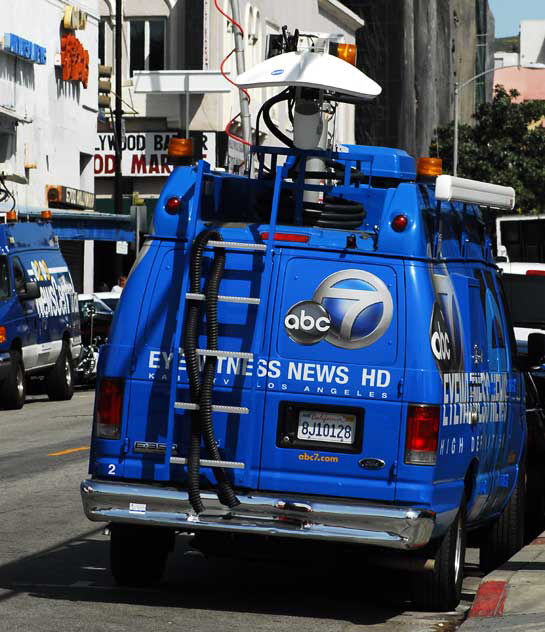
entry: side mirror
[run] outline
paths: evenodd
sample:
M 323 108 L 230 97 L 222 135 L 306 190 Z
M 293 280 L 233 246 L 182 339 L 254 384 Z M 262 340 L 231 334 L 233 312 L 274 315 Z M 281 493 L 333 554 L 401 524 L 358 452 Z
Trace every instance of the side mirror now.
M 23 291 L 18 292 L 19 299 L 26 300 L 31 300 L 40 298 L 41 294 L 41 290 L 37 283 L 38 282 L 30 281 L 26 283 Z
M 528 339 L 528 355 L 527 355 L 529 367 L 536 367 L 542 365 L 545 359 L 545 334 L 535 332 L 529 334 Z

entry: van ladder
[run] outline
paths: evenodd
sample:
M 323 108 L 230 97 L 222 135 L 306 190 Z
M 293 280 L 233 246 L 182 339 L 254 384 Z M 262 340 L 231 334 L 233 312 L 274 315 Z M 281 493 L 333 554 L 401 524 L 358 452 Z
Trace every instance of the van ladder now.
M 245 463 L 221 460 L 216 448 L 216 459 L 197 459 L 197 463 L 191 463 L 190 456 L 172 455 L 174 431 L 180 412 L 191 411 L 193 416 L 192 427 L 192 434 L 198 434 L 199 446 L 201 439 L 200 415 L 203 406 L 200 396 L 200 385 L 195 385 L 190 378 L 191 401 L 178 401 L 178 368 L 181 354 L 186 353 L 186 367 L 189 375 L 189 362 L 188 353 L 194 353 L 196 357 L 213 358 L 212 363 L 215 371 L 215 359 L 219 357 L 234 357 L 253 360 L 262 347 L 264 336 L 264 328 L 267 315 L 264 307 L 259 309 L 266 301 L 269 293 L 272 277 L 272 263 L 274 238 L 277 221 L 282 183 L 287 174 L 287 168 L 282 166 L 276 167 L 273 195 L 267 243 L 255 243 L 223 241 L 217 230 L 203 231 L 197 237 L 198 223 L 204 175 L 207 170 L 201 161 L 199 165 L 194 200 L 194 206 L 187 225 L 187 234 L 195 249 L 198 240 L 201 251 L 206 247 L 213 247 L 215 251 L 224 253 L 228 250 L 249 250 L 265 255 L 259 297 L 229 296 L 216 293 L 208 296 L 199 288 L 191 287 L 189 270 L 182 283 L 181 296 L 185 298 L 179 302 L 176 317 L 176 327 L 173 341 L 170 383 L 170 396 L 165 461 L 169 481 L 170 477 L 169 464 L 180 464 L 189 466 L 191 480 L 191 470 L 198 479 L 199 466 L 213 467 L 218 483 L 218 496 L 222 503 L 234 506 L 238 503 L 231 489 L 231 496 L 225 492 L 230 485 L 221 469 L 244 469 Z M 255 331 L 250 351 L 230 351 L 213 348 L 209 343 L 206 349 L 196 348 L 192 350 L 182 349 L 182 341 L 187 333 L 187 316 L 191 306 L 208 300 L 246 304 L 258 307 L 255 324 Z M 219 402 L 204 405 L 211 412 L 225 412 L 243 415 L 251 412 L 248 407 L 225 405 Z M 199 513 L 204 509 L 198 493 L 190 493 L 190 499 L 195 512 Z M 202 233 L 210 232 L 210 239 Z M 254 376 L 258 372 L 254 369 Z

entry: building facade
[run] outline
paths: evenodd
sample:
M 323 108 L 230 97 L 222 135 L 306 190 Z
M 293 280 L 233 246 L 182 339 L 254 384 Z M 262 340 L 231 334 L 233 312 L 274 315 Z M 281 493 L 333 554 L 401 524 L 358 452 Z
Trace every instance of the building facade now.
M 520 22 L 519 39 L 519 53 L 498 51 L 495 55 L 495 64 L 494 83 L 502 85 L 508 90 L 515 89 L 519 94 L 518 101 L 533 100 L 531 99 L 545 100 L 545 20 L 525 20 Z
M 221 75 L 220 67 L 234 46 L 233 26 L 217 9 L 213 0 L 123 0 L 123 61 L 122 66 L 124 135 L 122 168 L 125 213 L 136 198 L 146 204 L 150 212 L 171 169 L 165 160 L 168 141 L 171 135 L 191 133 L 198 156 L 203 156 L 213 167 L 224 168 L 231 157 L 242 153 L 240 143 L 229 141 L 224 129 L 240 110 L 238 90 Z M 283 24 L 293 31 L 339 34 L 345 43 L 354 43 L 356 30 L 363 25 L 363 20 L 337 0 L 238 0 L 240 19 L 244 32 L 244 56 L 246 69 L 265 59 L 268 34 L 280 34 Z M 112 113 L 107 107 L 102 116 L 95 148 L 95 182 L 98 208 L 111 210 L 114 188 L 114 147 Z M 114 66 L 115 36 L 115 0 L 100 0 L 99 57 L 106 65 Z M 354 142 L 354 106 L 341 104 L 338 110 L 336 136 L 339 141 Z M 250 107 L 253 127 L 261 103 L 273 94 L 268 88 L 252 91 Z M 272 110 L 283 133 L 290 134 L 291 124 L 283 112 Z M 223 65 L 224 72 L 232 79 L 237 75 L 234 54 Z M 228 14 L 232 14 L 231 0 L 219 0 L 218 5 Z M 260 138 L 261 144 L 276 144 L 276 140 L 265 135 Z M 240 124 L 236 120 L 229 130 L 240 136 Z
M 96 141 L 97 111 L 97 92 L 98 0 L 19 0 L 2 5 L 2 29 L 0 49 L 0 215 L 13 208 L 18 212 L 20 221 L 37 217 L 43 209 L 50 208 L 53 213 L 53 224 L 78 291 L 92 291 L 94 283 L 94 241 L 108 243 L 112 248 L 119 239 L 133 239 L 127 224 L 95 213 L 93 158 Z
M 374 102 L 357 107 L 356 136 L 359 143 L 401 147 L 413 155 L 429 155 L 436 128 L 447 124 L 454 118 L 454 93 L 456 82 L 460 85 L 493 65 L 494 19 L 486 0 L 356 0 L 344 0 L 346 4 L 365 20 L 366 26 L 358 34 L 358 49 L 361 68 L 383 86 L 383 93 Z M 479 79 L 460 92 L 460 122 L 469 123 L 477 105 L 492 96 L 492 76 L 488 75 Z

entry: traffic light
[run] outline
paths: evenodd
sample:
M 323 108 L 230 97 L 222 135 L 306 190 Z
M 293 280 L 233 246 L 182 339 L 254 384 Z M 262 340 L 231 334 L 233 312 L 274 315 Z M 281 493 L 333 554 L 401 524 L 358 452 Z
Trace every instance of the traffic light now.
M 102 109 L 111 108 L 110 98 L 111 88 L 112 67 L 99 64 L 98 67 L 98 106 Z

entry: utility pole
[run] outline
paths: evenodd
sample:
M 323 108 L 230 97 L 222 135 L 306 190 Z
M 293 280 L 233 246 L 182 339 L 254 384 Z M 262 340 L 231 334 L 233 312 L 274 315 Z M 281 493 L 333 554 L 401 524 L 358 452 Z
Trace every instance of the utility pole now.
M 114 193 L 114 207 L 116 213 L 121 213 L 123 205 L 122 188 L 122 172 L 121 168 L 122 160 L 122 119 L 123 115 L 122 104 L 122 27 L 123 23 L 122 6 L 122 0 L 116 0 L 115 35 L 115 125 L 114 133 L 116 141 L 115 144 L 115 170 Z
M 122 182 L 122 119 L 123 115 L 122 104 L 122 35 L 123 21 L 122 0 L 116 0 L 115 19 L 115 124 L 114 134 L 116 140 L 115 145 L 115 169 L 114 192 L 114 209 L 116 213 L 122 213 L 123 207 Z M 116 282 L 118 277 L 122 274 L 123 266 L 122 255 L 116 254 L 115 256 L 114 263 Z

